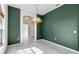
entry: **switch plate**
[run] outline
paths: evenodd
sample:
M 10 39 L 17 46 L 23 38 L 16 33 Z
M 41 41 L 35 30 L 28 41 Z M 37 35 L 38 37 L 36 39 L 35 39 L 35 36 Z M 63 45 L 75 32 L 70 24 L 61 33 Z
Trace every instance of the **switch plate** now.
M 53 39 L 56 40 L 56 37 Z

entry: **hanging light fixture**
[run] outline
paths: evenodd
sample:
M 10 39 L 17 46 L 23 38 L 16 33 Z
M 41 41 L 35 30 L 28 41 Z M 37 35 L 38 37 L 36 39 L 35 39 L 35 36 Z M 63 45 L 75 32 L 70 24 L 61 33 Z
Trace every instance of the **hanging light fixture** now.
M 33 18 L 32 21 L 34 24 L 34 38 L 36 42 L 37 40 L 37 27 L 38 23 L 41 23 L 42 22 L 41 18 L 40 18 L 37 16 L 38 12 L 38 5 L 36 3 L 36 17 Z
M 41 18 L 37 17 L 34 17 L 33 20 L 34 23 L 41 23 L 42 22 Z
M 36 17 L 34 17 L 32 21 L 35 23 L 41 23 L 42 22 L 41 18 L 40 18 L 37 16 L 38 12 L 38 5 L 36 3 Z

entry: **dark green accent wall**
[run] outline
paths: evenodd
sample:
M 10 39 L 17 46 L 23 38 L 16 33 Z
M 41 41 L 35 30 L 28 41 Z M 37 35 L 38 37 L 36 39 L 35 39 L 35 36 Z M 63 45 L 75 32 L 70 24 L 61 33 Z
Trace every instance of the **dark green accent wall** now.
M 78 48 L 78 52 L 79 50 L 79 4 L 78 6 L 78 16 L 77 27 L 77 38 Z
M 41 24 L 43 23 L 38 23 L 37 26 L 37 38 L 38 40 L 42 38 L 42 34 L 41 36 L 42 32 L 42 30 L 41 26 L 42 28 Z M 38 14 L 37 13 L 37 17 L 41 18 L 42 16 Z
M 10 6 L 8 6 L 8 45 L 19 43 L 20 43 L 20 9 L 15 8 Z M 19 41 L 18 39 L 19 37 Z
M 37 24 L 37 39 L 41 39 L 41 24 Z
M 79 50 L 79 5 L 71 4 L 66 4 L 68 5 L 64 5 L 46 14 L 42 16 L 43 23 L 42 24 L 42 38 L 44 38 L 46 40 L 59 44 L 64 46 L 67 47 L 77 50 Z M 74 30 L 78 31 L 77 32 L 77 34 L 74 34 Z M 56 41 L 55 39 L 56 37 Z

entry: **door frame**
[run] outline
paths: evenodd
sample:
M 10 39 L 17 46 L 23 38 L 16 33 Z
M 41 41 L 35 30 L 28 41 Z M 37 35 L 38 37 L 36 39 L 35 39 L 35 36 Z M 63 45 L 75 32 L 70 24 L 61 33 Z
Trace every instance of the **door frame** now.
M 21 9 L 20 11 L 20 44 L 24 43 L 23 42 L 22 32 L 22 28 L 23 20 Z

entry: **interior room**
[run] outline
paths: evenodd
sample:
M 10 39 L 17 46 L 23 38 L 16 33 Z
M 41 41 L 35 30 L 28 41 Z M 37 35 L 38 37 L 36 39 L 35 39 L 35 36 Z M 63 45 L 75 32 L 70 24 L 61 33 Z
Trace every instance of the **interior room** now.
M 0 4 L 0 54 L 79 54 L 79 32 L 78 34 L 79 30 L 79 19 L 78 15 L 79 13 L 79 9 L 78 4 Z

